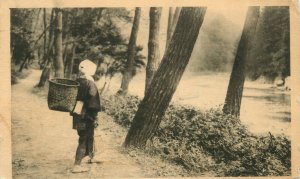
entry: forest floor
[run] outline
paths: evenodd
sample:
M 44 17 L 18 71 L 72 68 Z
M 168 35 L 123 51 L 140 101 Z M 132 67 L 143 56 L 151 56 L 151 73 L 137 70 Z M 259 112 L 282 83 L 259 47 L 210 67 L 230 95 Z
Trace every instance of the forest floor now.
M 71 170 L 73 166 L 78 137 L 76 131 L 72 129 L 72 120 L 68 113 L 52 111 L 48 109 L 46 95 L 36 95 L 33 89 L 40 77 L 40 71 L 34 70 L 26 79 L 20 80 L 18 84 L 12 86 L 12 154 L 13 178 L 132 178 L 156 177 L 165 176 L 186 176 L 186 171 L 179 166 L 167 162 L 155 156 L 151 156 L 142 152 L 131 150 L 124 150 L 122 146 L 127 130 L 113 122 L 112 118 L 104 113 L 100 113 L 100 124 L 95 133 L 95 138 L 97 145 L 98 152 L 96 154 L 96 158 L 103 162 L 99 164 L 87 164 L 86 158 L 82 163 L 91 169 L 85 173 L 73 174 Z

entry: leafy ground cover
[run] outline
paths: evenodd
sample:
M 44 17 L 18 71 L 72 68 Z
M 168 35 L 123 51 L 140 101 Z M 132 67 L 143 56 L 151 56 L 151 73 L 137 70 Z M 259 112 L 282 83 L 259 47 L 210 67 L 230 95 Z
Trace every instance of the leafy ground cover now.
M 159 128 L 148 143 L 145 151 L 159 156 L 170 161 L 183 166 L 189 171 L 191 175 L 198 175 L 204 172 L 214 171 L 219 176 L 286 176 L 291 174 L 291 143 L 289 137 L 282 135 L 274 135 L 270 133 L 263 135 L 258 135 L 252 134 L 236 117 L 224 115 L 219 108 L 202 111 L 194 107 L 171 104 L 167 110 L 162 121 Z M 113 117 L 116 122 L 124 127 L 129 129 L 133 118 L 138 108 L 140 100 L 137 96 L 128 96 L 124 97 L 113 95 L 102 95 L 102 103 L 105 108 L 105 112 Z

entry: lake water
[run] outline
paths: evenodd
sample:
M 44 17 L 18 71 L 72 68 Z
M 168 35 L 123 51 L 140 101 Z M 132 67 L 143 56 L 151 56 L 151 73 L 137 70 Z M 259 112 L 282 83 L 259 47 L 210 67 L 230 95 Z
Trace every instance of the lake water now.
M 266 133 L 270 132 L 275 134 L 279 134 L 283 133 L 290 136 L 291 120 L 291 115 L 290 102 L 291 104 L 290 92 L 283 91 L 272 87 L 273 85 L 247 81 L 245 83 L 242 101 L 241 112 L 241 116 L 240 116 L 242 123 L 246 125 L 253 133 Z M 222 106 L 224 102 L 227 90 L 229 79 L 229 74 L 220 73 L 218 74 L 211 74 L 199 75 L 185 73 L 173 97 L 172 101 L 177 103 L 194 106 L 204 110 L 214 107 Z M 145 80 L 145 74 L 141 73 L 134 77 L 129 86 L 129 93 L 143 97 Z M 117 90 L 120 86 L 120 77 L 115 77 L 111 83 L 111 89 Z

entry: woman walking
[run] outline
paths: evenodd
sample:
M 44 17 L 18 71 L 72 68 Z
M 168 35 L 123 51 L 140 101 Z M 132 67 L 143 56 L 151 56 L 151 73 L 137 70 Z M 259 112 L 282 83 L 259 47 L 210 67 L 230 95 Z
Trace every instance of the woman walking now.
M 89 156 L 90 159 L 89 162 L 98 162 L 93 159 L 94 155 L 93 146 L 94 148 L 94 128 L 98 127 L 97 119 L 97 115 L 100 110 L 100 99 L 98 90 L 96 85 L 92 76 L 95 74 L 97 66 L 93 62 L 89 60 L 83 60 L 79 65 L 79 75 L 77 79 L 80 85 L 78 91 L 77 99 L 77 103 L 71 115 L 73 116 L 73 129 L 76 129 L 79 136 L 78 146 L 76 152 L 75 160 L 75 164 L 72 170 L 73 173 L 86 172 L 89 168 L 81 166 L 81 162 L 84 157 Z

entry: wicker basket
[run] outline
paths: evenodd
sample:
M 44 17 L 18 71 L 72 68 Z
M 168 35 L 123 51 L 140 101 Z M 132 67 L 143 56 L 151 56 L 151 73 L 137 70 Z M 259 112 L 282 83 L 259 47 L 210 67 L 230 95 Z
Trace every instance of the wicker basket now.
M 79 83 L 75 81 L 67 79 L 50 79 L 49 82 L 48 102 L 48 105 L 49 109 L 59 111 L 68 112 L 72 111 L 76 103 L 76 98 L 77 96 Z

